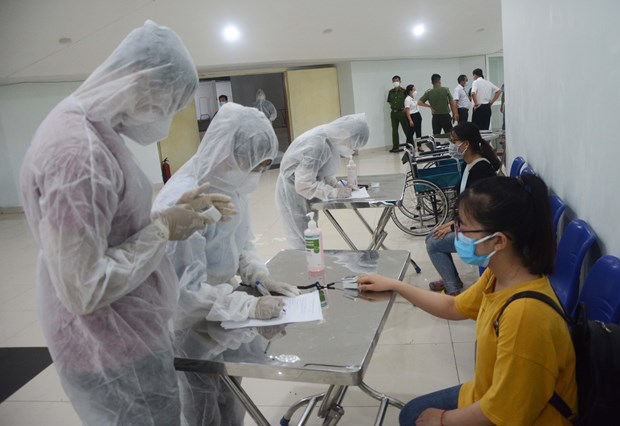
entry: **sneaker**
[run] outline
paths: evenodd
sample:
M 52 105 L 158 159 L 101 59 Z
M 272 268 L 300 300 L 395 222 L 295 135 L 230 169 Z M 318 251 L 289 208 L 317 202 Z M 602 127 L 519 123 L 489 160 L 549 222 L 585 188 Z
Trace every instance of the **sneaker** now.
M 441 279 L 439 280 L 430 282 L 429 285 L 429 287 L 431 291 L 440 292 L 445 290 L 445 283 L 443 279 Z

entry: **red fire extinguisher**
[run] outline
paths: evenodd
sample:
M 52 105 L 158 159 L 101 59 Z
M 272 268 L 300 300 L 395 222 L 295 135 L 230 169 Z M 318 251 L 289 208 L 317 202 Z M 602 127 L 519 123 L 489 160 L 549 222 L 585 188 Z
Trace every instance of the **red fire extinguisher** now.
M 167 158 L 165 158 L 162 162 L 161 164 L 162 176 L 164 184 L 170 179 L 171 175 L 171 171 L 169 163 Z

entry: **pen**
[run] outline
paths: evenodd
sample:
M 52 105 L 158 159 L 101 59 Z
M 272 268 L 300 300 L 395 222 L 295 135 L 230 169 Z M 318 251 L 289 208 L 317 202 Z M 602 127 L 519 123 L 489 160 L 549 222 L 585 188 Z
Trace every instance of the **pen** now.
M 339 179 L 339 181 L 345 188 L 347 186 L 343 180 L 341 179 Z
M 263 296 L 270 296 L 270 293 L 260 281 L 261 280 L 256 280 L 256 282 L 255 283 L 258 290 Z

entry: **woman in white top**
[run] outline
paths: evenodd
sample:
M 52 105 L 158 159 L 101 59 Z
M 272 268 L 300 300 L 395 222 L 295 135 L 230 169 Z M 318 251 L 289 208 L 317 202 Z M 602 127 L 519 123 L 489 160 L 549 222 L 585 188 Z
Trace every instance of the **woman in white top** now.
M 404 102 L 405 110 L 405 115 L 408 120 L 409 126 L 406 142 L 413 144 L 413 136 L 415 132 L 417 138 L 421 138 L 422 134 L 421 126 L 422 124 L 422 117 L 420 113 L 418 104 L 414 97 L 417 92 L 415 89 L 415 85 L 411 84 L 406 87 L 406 93 L 407 95 Z M 427 104 L 426 106 L 430 108 Z

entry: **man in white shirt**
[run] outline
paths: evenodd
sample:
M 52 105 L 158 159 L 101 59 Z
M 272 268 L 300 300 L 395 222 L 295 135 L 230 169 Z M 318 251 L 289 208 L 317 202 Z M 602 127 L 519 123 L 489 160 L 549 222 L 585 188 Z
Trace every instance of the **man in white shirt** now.
M 491 116 L 491 105 L 498 99 L 502 92 L 499 88 L 492 83 L 484 79 L 482 70 L 478 68 L 473 71 L 474 82 L 472 84 L 472 97 L 474 104 L 474 110 L 472 116 L 472 122 L 477 125 L 480 130 L 488 130 L 489 128 Z
M 457 79 L 458 84 L 453 91 L 453 97 L 457 104 L 458 115 L 459 117 L 458 123 L 467 122 L 468 120 L 468 113 L 471 106 L 471 102 L 467 94 L 464 89 L 464 87 L 468 80 L 466 75 L 462 74 Z

